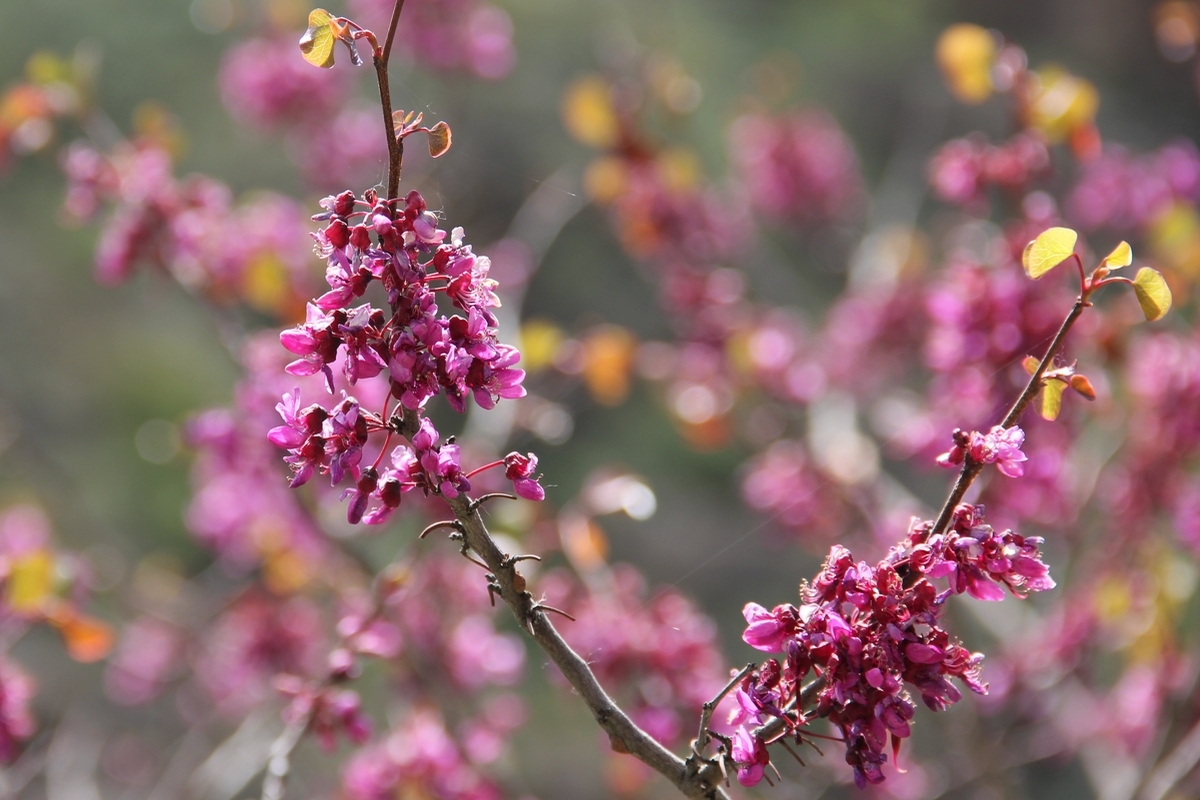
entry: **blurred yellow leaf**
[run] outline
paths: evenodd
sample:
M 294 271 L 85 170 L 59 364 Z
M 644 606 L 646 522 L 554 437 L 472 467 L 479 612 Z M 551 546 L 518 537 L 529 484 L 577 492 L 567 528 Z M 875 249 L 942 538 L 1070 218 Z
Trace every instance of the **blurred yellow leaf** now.
M 996 54 L 996 43 L 992 34 L 980 26 L 969 24 L 955 24 L 946 29 L 939 38 L 935 50 L 935 57 L 951 92 L 961 101 L 971 104 L 981 103 L 989 97 L 993 90 L 991 71 Z
M 247 263 L 242 278 L 242 293 L 245 300 L 255 309 L 269 313 L 277 313 L 282 310 L 290 294 L 284 265 L 275 253 L 264 251 L 253 256 Z
M 1178 273 L 1194 279 L 1200 271 L 1200 219 L 1195 208 L 1189 203 L 1178 202 L 1174 204 L 1154 219 L 1149 230 L 1149 242 L 1154 257 L 1165 266 Z
M 1041 131 L 1051 143 L 1061 142 L 1078 129 L 1083 129 L 1092 124 L 1099 106 L 1099 95 L 1095 87 L 1089 82 L 1073 75 L 1059 67 L 1050 66 L 1037 71 L 1028 100 L 1027 112 L 1029 125 Z
M 1133 597 L 1128 581 L 1117 576 L 1108 576 L 1101 582 L 1099 587 L 1094 594 L 1094 607 L 1097 614 L 1103 621 L 1110 623 L 1117 621 L 1129 611 L 1133 601 Z
M 602 325 L 593 330 L 584 341 L 584 357 L 583 378 L 588 391 L 599 404 L 611 406 L 621 403 L 628 394 L 636 341 L 632 334 L 623 328 L 612 325 Z
M 451 130 L 446 122 L 440 121 L 430 129 L 428 135 L 428 143 L 429 153 L 432 158 L 437 158 L 444 154 L 450 149 L 452 137 Z
M 264 583 L 269 591 L 280 596 L 287 596 L 296 592 L 309 583 L 313 576 L 313 571 L 306 561 L 290 549 L 278 549 L 265 555 L 263 565 L 262 575 Z
M 54 586 L 54 560 L 51 552 L 44 550 L 37 550 L 15 557 L 12 562 L 6 587 L 6 602 L 16 613 L 25 614 L 41 612 L 52 595 Z
M 1163 317 L 1170 309 L 1172 302 L 1172 294 L 1163 276 L 1155 270 L 1149 267 L 1143 267 L 1138 272 L 1133 282 L 1133 286 L 1145 317 L 1149 321 L 1154 321 Z
M 1022 362 L 1022 366 L 1029 375 L 1034 375 L 1040 362 L 1035 356 L 1026 356 Z
M 593 160 L 586 170 L 584 177 L 584 189 L 589 198 L 597 203 L 608 204 L 613 202 L 624 193 L 627 185 L 627 169 L 623 161 L 617 157 L 605 156 Z
M 1057 379 L 1048 379 L 1043 383 L 1040 412 L 1043 418 L 1049 421 L 1055 420 L 1061 411 L 1062 399 L 1066 383 Z
M 1045 231 L 1027 245 L 1022 257 L 1023 266 L 1030 278 L 1037 279 L 1071 256 L 1079 235 L 1073 230 L 1061 227 L 1054 227 Z
M 308 28 L 299 41 L 299 45 L 303 56 L 309 63 L 322 68 L 331 68 L 334 64 L 334 46 L 336 37 L 331 26 L 332 16 L 324 9 L 318 8 L 311 11 L 308 18 Z
M 70 657 L 78 662 L 89 663 L 105 658 L 111 651 L 114 641 L 114 635 L 111 626 L 101 620 L 80 614 L 64 604 L 53 612 L 48 621 L 58 630 L 63 639 Z
M 592 520 L 581 515 L 568 513 L 559 518 L 559 532 L 564 552 L 576 570 L 585 575 L 605 565 L 608 552 L 608 541 L 602 529 Z
M 72 81 L 74 76 L 74 69 L 70 62 L 49 51 L 38 51 L 31 56 L 26 64 L 26 74 L 30 81 L 39 85 L 46 85 L 59 82 L 68 83 Z
M 530 373 L 535 373 L 553 363 L 564 337 L 560 328 L 548 321 L 535 319 L 529 321 L 521 326 L 521 340 L 522 366 Z
M 599 76 L 588 76 L 577 80 L 568 87 L 562 99 L 561 112 L 564 124 L 568 132 L 581 143 L 599 149 L 607 149 L 617 145 L 620 133 L 619 121 L 612 102 L 611 89 L 607 81 Z
M 1102 260 L 1101 265 L 1111 270 L 1129 266 L 1132 262 L 1132 251 L 1130 246 L 1126 241 L 1121 241 L 1111 253 Z
M 687 147 L 674 147 L 664 151 L 658 156 L 657 163 L 658 171 L 662 178 L 665 186 L 669 189 L 677 191 L 684 191 L 694 189 L 700 176 L 700 167 L 695 153 Z

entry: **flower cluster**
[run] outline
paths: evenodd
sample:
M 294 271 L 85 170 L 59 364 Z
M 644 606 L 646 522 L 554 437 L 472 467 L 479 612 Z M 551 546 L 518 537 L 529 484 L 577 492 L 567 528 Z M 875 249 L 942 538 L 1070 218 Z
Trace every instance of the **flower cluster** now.
M 484 0 L 411 0 L 404 6 L 404 19 L 396 36 L 418 63 L 437 70 L 466 72 L 484 80 L 498 80 L 509 74 L 515 65 L 516 56 L 512 41 L 513 31 L 511 19 L 504 10 Z M 350 5 L 365 24 L 378 30 L 384 29 L 393 7 L 391 0 L 352 0 Z
M 847 221 L 861 206 L 864 190 L 857 157 L 849 138 L 829 114 L 820 110 L 806 110 L 775 116 L 755 113 L 738 118 L 730 129 L 731 153 L 753 206 L 769 216 L 808 225 L 825 224 Z
M 1069 218 L 1085 230 L 1107 229 L 1120 232 L 1140 231 L 1155 223 L 1176 204 L 1193 204 L 1200 199 L 1200 154 L 1192 140 L 1180 139 L 1165 145 L 1156 152 L 1144 155 L 1135 155 L 1122 146 L 1110 146 L 1099 157 L 1085 164 L 1082 173 L 1067 198 L 1065 207 Z
M 360 200 L 350 191 L 322 200 L 323 213 L 314 218 L 327 224 L 314 234 L 317 252 L 326 258 L 328 291 L 309 303 L 305 322 L 279 335 L 284 348 L 300 357 L 285 368 L 293 377 L 323 375 L 332 393 L 336 365 L 347 385 L 387 383 L 386 407 L 396 402 L 391 414 L 378 415 L 363 408 L 357 399 L 343 392 L 342 400 L 330 408 L 317 404 L 301 407 L 299 388 L 285 395 L 277 410 L 285 423 L 270 430 L 270 441 L 287 450 L 295 487 L 307 482 L 315 473 L 328 474 L 335 487 L 348 477 L 355 483 L 347 492 L 350 522 L 382 523 L 400 503 L 402 493 L 415 488 L 452 498 L 471 487 L 461 468 L 458 445 L 443 441 L 428 417 L 421 417 L 408 445 L 398 445 L 390 454 L 391 466 L 380 469 L 386 442 L 371 467 L 362 466 L 364 448 L 376 432 L 391 437 L 436 395 L 443 395 L 454 410 L 463 412 L 469 399 L 489 410 L 501 399 L 524 397 L 518 350 L 497 341 L 495 281 L 488 277 L 490 260 L 474 254 L 457 227 L 448 236 L 415 190 L 399 201 L 382 201 L 371 191 Z M 502 462 L 523 497 L 540 496 L 533 471 L 537 460 L 513 455 Z M 389 313 L 366 304 L 352 306 L 377 281 L 387 295 Z M 439 294 L 463 314 L 445 314 L 438 305 Z
M 1017 596 L 1054 587 L 1038 548 L 1042 540 L 1008 531 L 998 532 L 985 522 L 982 507 L 962 503 L 955 511 L 947 531 L 934 534 L 932 522 L 914 522 L 907 537 L 875 566 L 856 561 L 846 548 L 834 546 L 817 578 L 802 587 L 803 606 L 781 605 L 770 611 L 752 602 L 743 609 L 748 625 L 742 639 L 758 650 L 782 654 L 782 660 L 770 659 L 745 678 L 737 693 L 738 705 L 732 720 L 740 726 L 734 741 L 740 781 L 748 786 L 757 783 L 770 756 L 753 729 L 775 717 L 786 721 L 785 735 L 802 736 L 803 726 L 815 717 L 826 718 L 839 728 L 846 744 L 846 756 L 859 786 L 882 782 L 888 740 L 894 752 L 910 734 L 914 705 L 906 687 L 911 687 L 932 710 L 941 711 L 959 700 L 962 692 L 949 680 L 954 677 L 977 694 L 987 692 L 980 678 L 982 656 L 969 652 L 941 627 L 944 602 L 949 596 L 965 592 L 985 601 L 1002 599 L 1004 586 Z M 815 708 L 807 714 L 794 711 L 796 699 L 810 673 L 820 679 Z M 940 592 L 932 581 L 946 577 L 949 586 Z
M 208 177 L 194 176 L 179 182 L 172 174 L 172 155 L 160 142 L 147 139 L 121 144 L 105 155 L 84 142 L 70 146 L 61 160 L 68 182 L 64 207 L 69 217 L 82 222 L 94 217 L 104 205 L 112 205 L 96 250 L 95 273 L 99 282 L 111 284 L 127 280 L 140 263 L 165 271 L 185 286 L 226 304 L 237 299 L 278 316 L 291 316 L 311 287 L 307 255 L 302 244 L 306 227 L 298 205 L 282 196 L 263 193 L 235 206 L 229 187 Z
M 991 145 L 979 134 L 946 142 L 929 164 L 929 181 L 934 193 L 939 199 L 955 205 L 986 208 L 986 195 L 989 188 L 996 187 L 1018 196 L 1029 190 L 1034 182 L 1049 175 L 1051 163 L 1049 151 L 1043 137 L 1037 131 L 1022 131 L 1001 145 Z
M 440 714 L 434 709 L 422 709 L 408 715 L 382 741 L 361 750 L 349 761 L 343 771 L 342 788 L 348 800 L 384 800 L 397 797 L 436 797 L 448 800 L 499 800 L 504 796 L 499 787 L 479 772 L 478 751 L 461 748 Z

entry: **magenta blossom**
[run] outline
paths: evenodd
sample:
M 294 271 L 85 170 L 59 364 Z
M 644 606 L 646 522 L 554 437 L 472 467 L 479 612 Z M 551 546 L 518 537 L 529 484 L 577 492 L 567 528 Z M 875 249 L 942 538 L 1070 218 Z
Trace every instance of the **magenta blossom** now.
M 1020 450 L 1025 438 L 1024 431 L 1017 425 L 1007 428 L 996 425 L 986 435 L 976 431 L 966 433 L 957 428 L 954 434 L 954 444 L 951 450 L 938 457 L 937 462 L 940 466 L 949 467 L 961 465 L 968 456 L 973 463 L 982 464 L 995 463 L 1000 472 L 1009 477 L 1021 477 L 1024 473 L 1023 462 L 1027 461 L 1027 456 Z
M 536 456 L 530 452 L 524 455 L 516 452 L 511 452 L 504 458 L 505 472 L 506 478 L 513 481 L 515 493 L 520 497 L 535 501 L 545 500 L 545 491 L 533 475 L 537 468 L 538 461 Z

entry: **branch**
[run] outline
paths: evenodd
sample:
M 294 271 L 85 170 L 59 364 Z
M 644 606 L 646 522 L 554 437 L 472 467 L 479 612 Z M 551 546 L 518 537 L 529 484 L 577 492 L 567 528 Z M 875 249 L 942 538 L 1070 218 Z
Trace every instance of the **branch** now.
M 1162 800 L 1171 790 L 1180 781 L 1200 763 L 1200 723 L 1197 723 L 1171 753 L 1152 769 L 1144 779 L 1141 790 L 1137 796 L 1139 800 Z
M 387 193 L 386 198 L 390 200 L 397 196 L 400 177 L 403 152 L 403 141 L 396 136 L 394 124 L 388 73 L 388 64 L 397 27 L 404 0 L 397 0 L 393 10 L 384 46 L 381 50 L 377 49 L 373 55 L 373 63 L 376 71 L 389 154 L 388 166 Z
M 1015 424 L 1040 389 L 1043 374 L 1061 349 L 1067 334 L 1085 308 L 1090 305 L 1088 298 L 1089 291 L 1079 297 L 1061 326 L 1025 387 L 1001 422 L 1000 427 L 1008 428 Z M 936 535 L 945 531 L 956 508 L 982 470 L 983 464 L 974 461 L 969 457 L 964 460 L 961 471 L 932 528 L 931 535 Z
M 568 645 L 526 589 L 525 578 L 518 573 L 512 560 L 496 545 L 472 500 L 463 494 L 447 501 L 462 525 L 465 543 L 480 556 L 495 576 L 499 595 L 509 607 L 520 625 L 551 659 L 584 701 L 600 726 L 609 736 L 614 751 L 632 755 L 664 776 L 684 795 L 695 800 L 728 800 L 728 796 L 719 784 L 712 782 L 704 773 L 690 774 L 685 761 L 668 750 L 636 725 L 605 692 L 584 659 Z
M 287 724 L 270 748 L 262 789 L 261 800 L 283 800 L 285 793 L 286 783 L 290 770 L 290 755 L 299 743 L 312 719 L 312 711 Z

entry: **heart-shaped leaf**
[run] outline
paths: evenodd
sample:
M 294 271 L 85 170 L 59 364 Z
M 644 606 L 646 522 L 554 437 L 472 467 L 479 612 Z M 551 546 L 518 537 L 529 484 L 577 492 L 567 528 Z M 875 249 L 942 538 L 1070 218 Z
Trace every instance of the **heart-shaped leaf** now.
M 1171 307 L 1172 299 L 1171 291 L 1162 275 L 1154 269 L 1147 267 L 1143 267 L 1138 272 L 1133 281 L 1133 287 L 1146 319 L 1151 322 L 1163 317 Z
M 1074 230 L 1061 227 L 1054 227 L 1045 231 L 1027 245 L 1022 257 L 1023 266 L 1030 278 L 1038 279 L 1072 255 L 1078 236 Z
M 1111 253 L 1102 260 L 1101 266 L 1113 270 L 1128 266 L 1132 263 L 1132 251 L 1130 246 L 1126 241 L 1121 241 Z
M 1060 413 L 1063 394 L 1067 383 L 1057 379 L 1048 379 L 1043 385 L 1040 412 L 1044 419 L 1051 421 L 1055 420 Z
M 303 56 L 309 63 L 322 68 L 331 68 L 334 64 L 334 48 L 336 37 L 330 24 L 333 18 L 325 9 L 317 8 L 310 12 L 308 20 L 308 28 L 299 41 L 299 45 Z
M 445 121 L 440 121 L 428 131 L 428 147 L 431 158 L 437 158 L 446 153 L 451 147 L 452 136 L 450 128 Z

